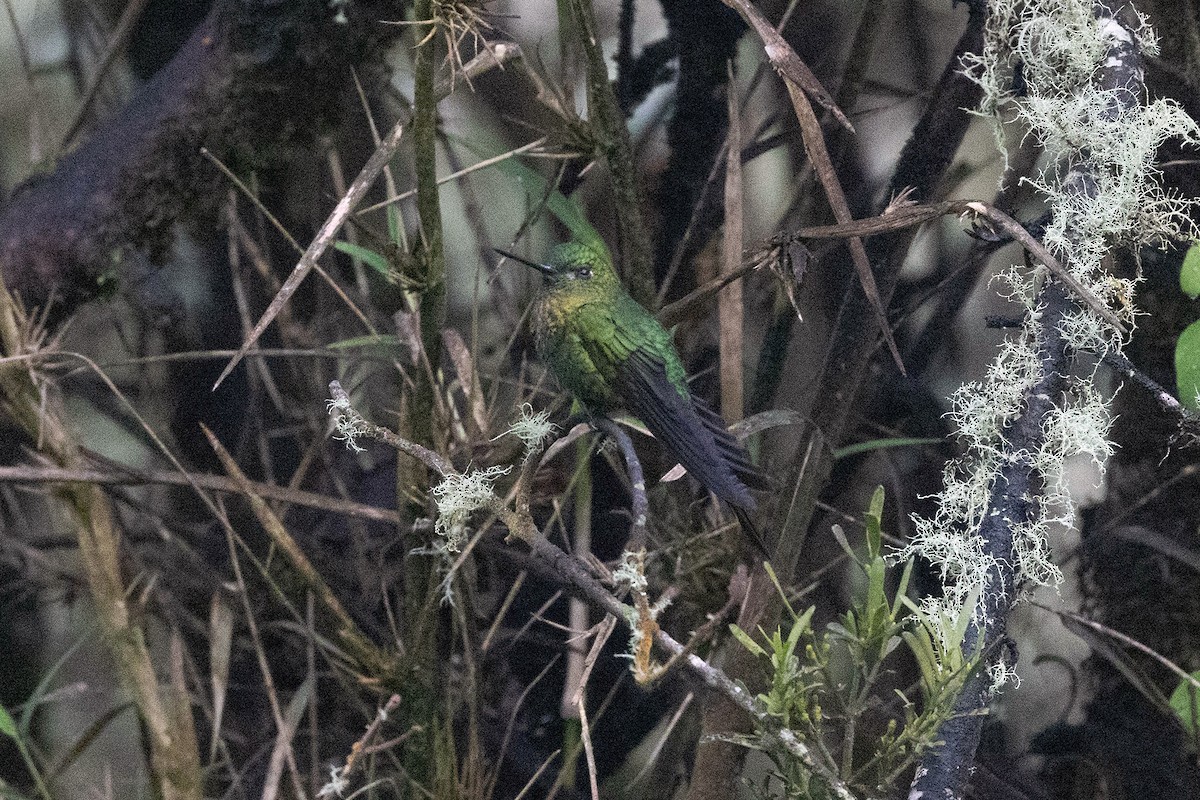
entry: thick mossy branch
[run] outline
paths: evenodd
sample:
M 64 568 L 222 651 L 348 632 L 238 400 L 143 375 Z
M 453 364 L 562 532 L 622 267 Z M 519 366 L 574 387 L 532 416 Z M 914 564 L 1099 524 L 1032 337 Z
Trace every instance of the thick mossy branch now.
M 67 309 L 98 294 L 121 267 L 121 255 L 131 249 L 144 249 L 155 260 L 171 245 L 175 223 L 212 216 L 224 196 L 224 177 L 200 152 L 203 147 L 239 169 L 276 163 L 337 119 L 353 93 L 350 69 L 369 79 L 382 71 L 384 46 L 402 31 L 376 23 L 387 4 L 379 0 L 349 4 L 344 25 L 324 0 L 302 0 L 290 3 L 218 2 L 177 54 L 114 117 L 97 128 L 83 144 L 57 161 L 53 171 L 30 180 L 16 191 L 0 216 L 0 277 L 29 306 L 43 306 L 52 296 Z

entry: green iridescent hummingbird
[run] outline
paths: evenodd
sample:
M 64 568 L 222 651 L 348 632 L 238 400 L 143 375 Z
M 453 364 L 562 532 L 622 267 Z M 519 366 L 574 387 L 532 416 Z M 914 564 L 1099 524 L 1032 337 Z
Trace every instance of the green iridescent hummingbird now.
M 598 239 L 585 243 L 579 241 L 555 246 L 547 263 L 538 263 L 502 250 L 496 252 L 542 272 L 545 283 L 534 304 L 532 318 L 538 353 L 560 384 L 582 402 L 592 414 L 607 414 L 622 408 L 639 418 L 673 457 L 708 490 L 732 507 L 744 530 L 764 555 L 768 553 L 748 516 L 757 506 L 750 489 L 769 489 L 770 481 L 751 461 L 748 454 L 726 428 L 723 419 L 689 390 L 686 373 L 669 332 L 628 294 L 617 275 L 606 247 Z

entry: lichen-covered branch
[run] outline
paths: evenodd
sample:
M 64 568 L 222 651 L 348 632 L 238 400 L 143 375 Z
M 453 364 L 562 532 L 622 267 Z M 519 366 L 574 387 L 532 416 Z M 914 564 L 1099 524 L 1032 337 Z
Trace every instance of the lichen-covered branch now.
M 511 535 L 527 545 L 535 557 L 552 571 L 557 578 L 597 609 L 614 617 L 635 632 L 640 628 L 642 616 L 638 609 L 621 602 L 581 561 L 549 541 L 537 528 L 529 512 L 529 485 L 524 475 L 518 482 L 518 496 L 512 508 L 491 491 L 490 480 L 484 481 L 483 489 L 472 493 L 469 511 L 465 501 L 456 499 L 453 511 L 464 522 L 471 511 L 484 509 L 494 514 Z M 691 674 L 728 698 L 757 722 L 764 736 L 776 740 L 828 784 L 835 796 L 844 800 L 855 800 L 855 795 L 812 754 L 809 748 L 795 732 L 782 727 L 757 698 L 718 668 L 687 652 L 687 647 L 654 625 L 653 641 L 673 656 L 678 656 Z M 534 422 L 537 435 L 525 440 L 527 448 L 525 466 L 533 464 L 553 426 L 549 426 L 541 414 L 518 422 L 528 432 L 527 422 Z M 627 466 L 633 481 L 640 477 L 641 467 L 627 435 L 610 421 L 600 423 L 601 429 L 616 438 L 628 460 Z M 346 397 L 339 384 L 331 387 L 336 397 L 330 409 L 340 416 L 348 414 L 361 420 L 361 416 L 347 403 L 337 402 Z M 398 449 L 424 461 L 431 468 L 436 462 L 427 451 L 407 443 L 394 442 Z M 457 484 L 469 480 L 472 473 L 461 473 L 451 468 L 444 478 Z M 638 492 L 635 486 L 635 507 L 644 514 L 646 510 L 644 491 Z M 440 493 L 439 511 L 444 512 L 447 495 L 455 491 Z M 494 477 L 499 474 L 493 467 L 481 471 Z M 369 422 L 355 426 L 360 429 Z
M 944 745 L 928 754 L 915 778 L 910 797 L 959 798 L 966 793 L 983 720 L 991 695 L 1011 670 L 1010 656 L 994 645 L 1003 641 L 1007 613 L 1025 586 L 1057 582 L 1060 572 L 1050 560 L 1045 536 L 1052 520 L 1071 521 L 1071 503 L 1060 485 L 1063 459 L 1084 452 L 1102 464 L 1110 453 L 1107 408 L 1090 379 L 1069 379 L 1074 351 L 1120 351 L 1121 333 L 1099 313 L 1073 304 L 1060 283 L 1013 269 L 1004 276 L 1012 297 L 1029 307 L 1021 334 L 1004 345 L 985 382 L 961 387 L 952 413 L 968 451 L 948 467 L 936 517 L 916 520 L 917 532 L 908 550 L 930 559 L 941 571 L 946 596 L 925 603 L 932 608 L 947 608 L 976 593 L 981 597 L 965 644 L 984 647 L 992 664 L 969 682 L 958 703 L 959 715 L 938 733 Z M 1063 169 L 1046 171 L 1037 181 L 1053 214 L 1043 241 L 1079 282 L 1130 320 L 1133 283 L 1107 275 L 1101 261 L 1113 247 L 1149 245 L 1179 234 L 1187 206 L 1168 200 L 1154 182 L 1153 152 L 1169 136 L 1197 140 L 1197 125 L 1168 102 L 1143 103 L 1142 52 L 1154 49 L 1152 34 L 1129 6 L 1018 0 L 990 6 L 984 55 L 976 63 L 987 112 L 1013 109 Z M 1011 74 L 1019 62 L 1029 91 L 1021 99 L 1011 95 Z

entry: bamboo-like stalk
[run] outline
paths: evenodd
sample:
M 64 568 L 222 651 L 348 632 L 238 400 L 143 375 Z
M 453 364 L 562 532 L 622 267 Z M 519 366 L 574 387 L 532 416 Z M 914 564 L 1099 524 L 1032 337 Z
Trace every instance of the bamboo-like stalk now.
M 143 629 L 132 620 L 121 570 L 120 540 L 109 498 L 94 483 L 65 483 L 57 493 L 69 507 L 92 600 L 103 637 L 116 663 L 119 681 L 136 706 L 148 740 L 151 772 L 157 793 L 165 800 L 200 800 L 202 787 L 198 746 L 188 698 L 181 686 L 159 685 Z M 61 404 L 53 394 L 44 394 L 35 382 L 30 361 L 17 359 L 0 365 L 0 410 L 19 424 L 45 455 L 64 470 L 82 467 L 81 452 L 67 425 Z M 28 321 L 4 286 L 0 283 L 0 356 L 14 357 L 28 354 Z
M 417 258 L 420 269 L 419 325 L 424 354 L 430 371 L 419 375 L 400 428 L 421 446 L 434 447 L 434 382 L 438 369 L 446 307 L 444 243 L 436 165 L 437 119 L 435 81 L 438 24 L 432 0 L 415 0 L 413 11 L 415 26 L 413 135 L 414 161 L 420 234 Z M 404 765 L 411 779 L 430 790 L 451 765 L 439 765 L 440 756 L 455 757 L 438 746 L 444 708 L 439 665 L 439 622 L 438 603 L 439 579 L 432 558 L 413 555 L 406 559 L 404 575 L 405 652 L 410 686 L 405 694 L 404 715 L 413 723 L 423 727 L 405 746 Z M 397 497 L 402 498 L 427 490 L 428 478 L 423 466 L 402 458 L 397 473 Z M 427 548 L 428 540 L 415 534 L 410 525 L 402 525 L 400 531 L 408 551 Z

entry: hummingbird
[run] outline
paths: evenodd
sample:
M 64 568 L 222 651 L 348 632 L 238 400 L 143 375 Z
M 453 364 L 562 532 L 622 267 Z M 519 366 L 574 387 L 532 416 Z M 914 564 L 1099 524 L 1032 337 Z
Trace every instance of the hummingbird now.
M 689 390 L 685 369 L 669 332 L 626 291 L 602 242 L 588 243 L 577 241 L 556 245 L 546 263 L 538 263 L 497 248 L 497 253 L 542 272 L 545 284 L 534 303 L 531 316 L 538 355 L 558 381 L 593 414 L 607 414 L 622 408 L 640 419 L 660 443 L 698 482 L 733 509 L 745 533 L 765 557 L 770 555 L 749 518 L 757 504 L 749 489 L 770 489 L 770 479 L 751 461 L 748 453 L 727 430 L 721 416 Z

